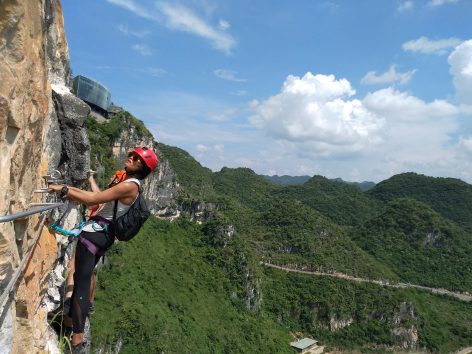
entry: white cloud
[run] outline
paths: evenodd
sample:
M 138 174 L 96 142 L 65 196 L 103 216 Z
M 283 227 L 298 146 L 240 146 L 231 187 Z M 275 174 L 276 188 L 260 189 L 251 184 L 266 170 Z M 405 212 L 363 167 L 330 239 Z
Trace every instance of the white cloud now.
M 132 49 L 139 53 L 140 54 L 144 56 L 148 56 L 152 54 L 151 50 L 147 45 L 143 44 L 136 44 L 132 46 Z
M 451 141 L 451 135 L 457 131 L 458 127 L 457 120 L 458 108 L 442 100 L 435 100 L 429 103 L 409 94 L 389 88 L 368 94 L 363 101 L 366 108 L 385 119 L 385 124 L 383 128 L 383 142 L 370 155 L 366 161 L 376 161 L 376 165 L 383 168 L 384 178 L 394 174 L 411 170 L 422 173 L 432 173 L 432 171 L 445 170 L 454 164 L 455 153 Z
M 412 10 L 414 6 L 414 4 L 412 0 L 409 0 L 401 2 L 397 9 L 400 12 L 404 12 Z
M 450 117 L 459 113 L 458 108 L 443 100 L 435 100 L 431 103 L 427 103 L 416 97 L 403 92 L 398 91 L 392 88 L 387 88 L 370 93 L 364 98 L 363 103 L 367 109 L 377 115 L 393 121 L 424 122 L 430 120 L 443 117 Z
M 210 40 L 215 48 L 227 54 L 231 54 L 231 49 L 235 46 L 235 41 L 232 36 L 229 35 L 225 32 L 214 28 L 208 24 L 202 19 L 200 18 L 189 9 L 181 5 L 171 3 L 159 2 L 157 6 L 161 13 L 165 15 L 165 24 L 168 28 L 193 34 Z
M 455 48 L 455 49 L 448 58 L 448 61 L 450 65 L 450 72 L 453 76 L 453 80 L 456 91 L 457 97 L 461 103 L 468 105 L 472 105 L 472 40 L 467 40 Z
M 130 0 L 105 0 L 108 2 L 115 5 L 122 7 L 138 16 L 149 19 L 153 19 L 153 16 L 145 9 L 134 3 L 134 1 Z
M 296 144 L 301 144 L 310 151 L 326 156 L 356 152 L 364 149 L 377 139 L 375 132 L 379 130 L 382 125 L 382 120 L 367 110 L 359 100 L 346 100 L 355 93 L 347 79 L 336 80 L 333 75 L 314 75 L 309 72 L 301 78 L 294 76 L 288 76 L 280 93 L 260 103 L 256 101 L 251 104 L 256 114 L 250 118 L 251 123 L 258 128 L 265 130 L 267 134 L 275 138 L 290 141 Z
M 197 152 L 201 153 L 205 153 L 209 151 L 210 149 L 211 148 L 207 146 L 202 144 L 197 144 L 195 148 Z
M 361 83 L 367 85 L 390 84 L 397 83 L 401 85 L 409 82 L 414 74 L 415 74 L 416 70 L 412 70 L 404 73 L 396 72 L 396 65 L 391 65 L 388 71 L 382 74 L 378 74 L 374 71 L 370 71 L 361 79 Z
M 154 8 L 149 9 L 139 6 L 132 0 L 107 0 L 107 2 L 121 7 L 133 13 L 138 16 L 158 23 L 172 30 L 186 32 L 206 39 L 210 41 L 215 49 L 229 55 L 236 42 L 232 36 L 219 28 L 214 27 L 209 24 L 190 9 L 184 6 L 179 4 L 160 1 L 155 2 Z
M 471 153 L 472 151 L 472 137 L 470 136 L 466 136 L 468 137 L 460 137 L 458 144 L 458 147 L 463 150 L 467 151 L 467 153 Z
M 195 150 L 200 157 L 202 157 L 206 154 L 208 155 L 221 156 L 224 152 L 224 145 L 222 144 L 207 145 L 203 144 L 200 143 L 195 146 Z M 206 153 L 211 153 L 209 154 Z
M 411 40 L 403 44 L 403 51 L 409 51 L 416 52 L 426 54 L 431 54 L 442 55 L 447 54 L 450 50 L 458 45 L 462 42 L 460 39 L 452 37 L 447 39 L 431 40 L 424 36 L 415 40 Z
M 138 31 L 130 30 L 127 26 L 123 25 L 119 25 L 118 28 L 119 31 L 128 36 L 132 36 L 140 38 L 142 38 L 150 34 L 150 32 L 148 31 Z
M 237 76 L 237 72 L 231 70 L 223 69 L 218 69 L 214 71 L 214 75 L 222 79 L 237 82 L 246 82 L 247 80 L 248 79 L 238 78 Z
M 229 22 L 224 20 L 221 20 L 220 18 L 218 25 L 220 29 L 224 31 L 228 30 L 231 26 Z
M 441 6 L 447 4 L 457 3 L 460 0 L 430 0 L 428 4 L 430 5 L 428 6 L 436 7 Z
M 401 172 L 412 171 L 434 175 L 460 175 L 470 179 L 471 175 L 464 175 L 464 166 L 470 166 L 457 145 L 454 138 L 459 129 L 459 118 L 464 110 L 443 100 L 425 101 L 413 95 L 390 87 L 369 93 L 361 100 L 350 98 L 354 91 L 347 80 L 341 84 L 342 80 L 337 80 L 332 76 L 306 74 L 303 78 L 293 77 L 287 78 L 281 92 L 262 102 L 253 102 L 255 114 L 251 119 L 252 124 L 259 128 L 275 142 L 267 148 L 285 161 L 284 168 L 290 174 L 299 174 L 303 171 L 311 175 L 315 173 L 333 177 L 353 178 L 359 180 L 380 180 Z M 262 158 L 258 160 L 254 157 L 255 165 L 261 171 L 266 171 L 281 162 Z M 460 144 L 472 147 L 472 137 L 467 138 Z

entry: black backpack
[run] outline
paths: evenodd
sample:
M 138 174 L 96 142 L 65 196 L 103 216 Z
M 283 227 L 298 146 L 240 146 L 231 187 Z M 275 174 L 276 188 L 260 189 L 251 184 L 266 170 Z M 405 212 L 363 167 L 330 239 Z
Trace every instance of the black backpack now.
M 114 207 L 113 220 L 110 226 L 110 233 L 120 241 L 129 241 L 137 234 L 144 223 L 150 215 L 150 212 L 144 199 L 142 196 L 140 185 L 136 182 L 132 181 L 138 185 L 139 190 L 137 198 L 124 215 L 116 218 L 118 201 L 115 201 Z

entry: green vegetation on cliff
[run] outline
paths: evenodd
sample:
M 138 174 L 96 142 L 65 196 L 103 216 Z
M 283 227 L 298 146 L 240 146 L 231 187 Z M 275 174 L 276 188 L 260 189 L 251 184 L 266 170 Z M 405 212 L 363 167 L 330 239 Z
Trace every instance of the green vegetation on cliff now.
M 109 178 L 114 175 L 115 171 L 119 168 L 118 163 L 114 156 L 111 148 L 115 139 L 119 138 L 122 131 L 122 127 L 121 120 L 117 117 L 112 117 L 107 123 L 98 123 L 92 116 L 88 116 L 86 122 L 87 131 L 91 148 L 90 154 L 91 160 L 91 168 L 97 171 L 100 167 L 103 169 L 97 176 L 97 182 L 101 188 L 104 188 L 108 182 Z
M 352 232 L 353 239 L 365 250 L 396 272 L 403 281 L 434 287 L 442 287 L 455 290 L 465 290 L 472 291 L 472 236 L 464 231 L 456 225 L 443 217 L 427 205 L 412 199 L 403 198 L 394 200 L 387 205 L 382 214 L 359 227 Z
M 140 234 L 131 242 L 117 244 L 110 253 L 110 267 L 99 274 L 99 287 L 95 301 L 97 312 L 92 317 L 94 347 L 110 348 L 120 339 L 124 340 L 121 353 L 263 353 L 291 353 L 287 331 L 261 313 L 246 310 L 245 299 L 239 296 L 240 285 L 236 285 L 230 273 L 240 273 L 237 268 L 242 262 L 228 261 L 231 257 L 228 253 L 238 254 L 236 249 L 229 251 L 225 248 L 208 246 L 209 240 L 199 225 L 185 220 L 173 223 L 153 219 L 147 222 Z
M 162 158 L 168 161 L 171 167 L 177 175 L 178 182 L 182 185 L 186 193 L 201 200 L 210 201 L 214 196 L 212 184 L 212 171 L 209 169 L 204 167 L 185 151 L 179 148 L 159 143 L 158 148 Z
M 400 346 L 403 335 L 405 340 L 418 336 L 418 347 L 437 353 L 451 353 L 462 347 L 468 346 L 472 337 L 472 311 L 469 304 L 452 298 L 432 295 L 418 290 L 385 288 L 370 284 L 353 282 L 327 277 L 318 277 L 284 272 L 272 269 L 264 269 L 263 291 L 265 299 L 264 310 L 278 322 L 286 326 L 292 331 L 301 331 L 307 333 L 329 346 L 351 349 L 364 349 L 371 348 L 374 353 L 384 352 L 381 347 Z

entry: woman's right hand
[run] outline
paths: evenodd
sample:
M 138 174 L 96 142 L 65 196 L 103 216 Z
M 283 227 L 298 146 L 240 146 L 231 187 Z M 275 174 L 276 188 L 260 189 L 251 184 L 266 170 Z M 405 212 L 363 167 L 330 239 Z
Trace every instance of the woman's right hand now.
M 91 185 L 92 182 L 94 182 L 94 175 L 96 172 L 92 170 L 88 170 L 87 173 L 87 179 Z
M 63 187 L 63 185 L 54 184 L 50 184 L 48 187 L 49 194 L 50 193 L 60 193 Z

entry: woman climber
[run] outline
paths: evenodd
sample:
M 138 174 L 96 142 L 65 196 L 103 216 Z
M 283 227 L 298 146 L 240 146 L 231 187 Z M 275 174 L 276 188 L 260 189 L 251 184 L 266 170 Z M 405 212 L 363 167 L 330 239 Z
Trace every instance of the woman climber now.
M 114 238 L 107 231 L 109 225 L 113 219 L 115 201 L 118 201 L 116 218 L 123 216 L 138 197 L 140 181 L 147 177 L 157 166 L 158 158 L 152 150 L 142 147 L 132 151 L 125 162 L 126 177 L 123 181 L 103 191 L 87 191 L 64 185 L 49 185 L 50 193 L 59 193 L 64 197 L 88 206 L 101 204 L 99 209 L 82 230 L 76 247 L 75 258 L 74 284 L 69 315 L 64 318 L 65 326 L 72 324 L 73 330 L 71 344 L 76 348 L 84 342 L 84 325 L 90 309 L 90 284 L 94 267 L 104 253 L 114 243 Z
M 73 291 L 74 284 L 75 262 L 75 248 L 68 265 L 68 271 L 66 281 L 66 285 L 62 309 L 65 314 L 69 313 L 70 307 L 70 303 Z M 107 189 L 123 181 L 126 177 L 126 170 L 117 170 L 114 176 L 110 180 Z M 92 192 L 99 192 L 101 191 L 94 178 L 95 171 L 89 170 L 87 173 L 87 178 Z M 94 300 L 94 294 L 96 283 L 95 273 L 92 273 L 90 287 L 90 315 L 94 310 L 93 304 Z M 92 218 L 98 211 L 101 205 L 96 205 L 88 206 L 88 214 L 87 219 Z M 51 317 L 54 317 L 61 308 L 51 312 Z M 71 325 L 67 327 L 73 327 Z

